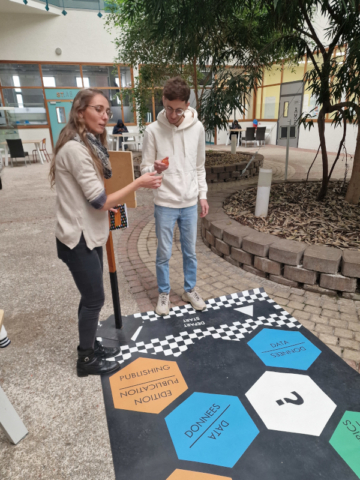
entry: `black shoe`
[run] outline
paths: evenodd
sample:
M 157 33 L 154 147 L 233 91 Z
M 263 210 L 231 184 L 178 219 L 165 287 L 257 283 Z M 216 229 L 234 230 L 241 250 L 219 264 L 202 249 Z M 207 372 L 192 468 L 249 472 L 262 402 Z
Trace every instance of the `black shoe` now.
M 110 358 L 114 357 L 120 353 L 120 347 L 106 347 L 102 346 L 100 342 L 97 340 L 95 340 L 94 349 L 95 354 L 99 357 L 106 358 Z
M 120 370 L 121 366 L 118 362 L 108 361 L 96 355 L 95 354 L 94 350 L 78 350 L 77 373 L 78 377 L 85 377 L 89 375 L 101 375 L 113 373 Z

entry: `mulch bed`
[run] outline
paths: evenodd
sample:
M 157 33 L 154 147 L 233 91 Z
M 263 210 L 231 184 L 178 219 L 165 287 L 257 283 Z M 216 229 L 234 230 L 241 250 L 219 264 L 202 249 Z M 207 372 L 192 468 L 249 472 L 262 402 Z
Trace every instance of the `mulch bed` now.
M 240 153 L 232 154 L 229 152 L 210 151 L 206 151 L 206 157 L 205 166 L 208 167 L 226 165 L 231 165 L 240 163 L 244 161 L 249 161 L 250 155 L 248 154 L 244 154 Z
M 297 183 L 272 185 L 269 206 L 268 216 L 264 218 L 254 216 L 257 188 L 246 189 L 235 193 L 224 202 L 224 210 L 233 219 L 258 231 L 275 235 L 282 238 L 299 241 L 309 244 L 318 244 L 343 248 L 360 249 L 360 205 L 351 205 L 344 200 L 348 184 L 341 182 L 331 182 L 325 200 L 321 202 L 315 201 L 320 187 L 320 182 L 312 182 L 310 183 Z

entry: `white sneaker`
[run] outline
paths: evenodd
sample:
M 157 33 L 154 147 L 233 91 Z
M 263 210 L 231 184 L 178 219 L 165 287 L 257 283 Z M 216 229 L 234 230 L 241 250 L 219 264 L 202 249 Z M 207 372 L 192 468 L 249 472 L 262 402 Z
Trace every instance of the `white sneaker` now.
M 188 292 L 184 292 L 183 296 L 182 294 L 182 299 L 187 302 L 191 303 L 192 307 L 196 310 L 203 311 L 206 307 L 206 305 L 204 301 L 200 296 L 196 290 L 195 288 Z
M 169 295 L 170 294 L 164 293 L 160 293 L 158 298 L 158 302 L 156 307 L 155 310 L 156 314 L 163 316 L 169 315 L 170 304 Z

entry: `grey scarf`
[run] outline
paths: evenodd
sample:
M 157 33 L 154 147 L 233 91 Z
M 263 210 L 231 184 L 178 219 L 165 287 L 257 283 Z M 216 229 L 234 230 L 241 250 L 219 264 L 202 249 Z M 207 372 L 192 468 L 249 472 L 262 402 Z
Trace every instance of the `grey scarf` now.
M 105 179 L 111 178 L 112 174 L 112 170 L 107 149 L 103 146 L 97 137 L 91 133 L 87 132 L 86 135 L 94 154 L 99 158 L 102 164 L 103 168 L 103 175 Z M 84 143 L 77 133 L 73 139 L 84 145 Z

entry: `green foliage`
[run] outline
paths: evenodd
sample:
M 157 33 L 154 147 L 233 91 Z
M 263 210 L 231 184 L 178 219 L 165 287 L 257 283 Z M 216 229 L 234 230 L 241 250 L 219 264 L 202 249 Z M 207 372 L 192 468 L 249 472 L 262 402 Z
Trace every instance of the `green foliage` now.
M 166 79 L 180 74 L 194 90 L 199 117 L 203 122 L 207 130 L 212 130 L 216 127 L 226 127 L 232 111 L 237 107 L 242 113 L 246 108 L 248 96 L 255 83 L 261 83 L 263 67 L 270 64 L 283 56 L 282 46 L 275 44 L 277 34 L 267 28 L 267 12 L 260 1 L 229 0 L 222 2 L 210 0 L 113 0 L 110 7 L 110 14 L 107 21 L 109 28 L 121 29 L 115 43 L 119 53 L 117 61 L 135 66 L 140 64 L 139 79 L 131 93 L 137 105 L 140 122 L 143 122 L 143 117 L 150 99 L 156 88 L 161 87 Z M 270 44 L 275 45 L 270 51 L 263 47 Z M 231 69 L 225 67 L 232 65 Z

